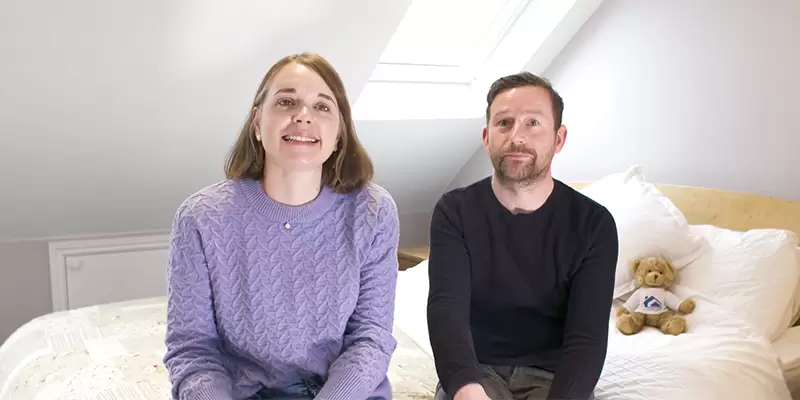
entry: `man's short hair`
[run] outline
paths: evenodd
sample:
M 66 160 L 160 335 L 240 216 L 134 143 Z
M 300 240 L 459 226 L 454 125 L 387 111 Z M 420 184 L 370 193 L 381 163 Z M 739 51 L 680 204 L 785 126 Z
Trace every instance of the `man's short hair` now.
M 529 72 L 521 72 L 519 73 L 510 75 L 497 79 L 491 86 L 487 95 L 486 118 L 487 125 L 489 123 L 490 115 L 490 108 L 496 96 L 503 91 L 519 87 L 530 86 L 534 86 L 546 89 L 550 94 L 553 111 L 554 125 L 556 130 L 561 126 L 564 106 L 563 99 L 555 90 L 547 79 L 540 77 Z

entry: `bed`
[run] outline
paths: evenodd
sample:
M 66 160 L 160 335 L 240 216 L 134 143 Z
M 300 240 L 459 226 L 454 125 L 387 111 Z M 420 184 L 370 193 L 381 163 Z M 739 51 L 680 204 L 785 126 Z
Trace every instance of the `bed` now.
M 651 398 L 677 398 L 678 393 L 690 394 L 688 398 L 723 398 L 729 393 L 728 398 L 800 399 L 800 275 L 800 248 L 797 243 L 800 232 L 800 202 L 772 197 L 713 189 L 649 183 L 640 166 L 632 166 L 627 171 L 607 177 L 598 182 L 574 182 L 572 186 L 606 204 L 610 204 L 617 220 L 629 219 L 622 207 L 631 206 L 628 202 L 617 202 L 602 191 L 618 186 L 630 186 L 635 197 L 654 197 L 672 216 L 666 220 L 675 225 L 687 224 L 689 233 L 707 239 L 706 245 L 682 271 L 676 287 L 679 294 L 694 295 L 698 302 L 698 311 L 688 319 L 695 327 L 693 335 L 711 342 L 696 341 L 691 337 L 669 339 L 670 349 L 686 354 L 696 354 L 704 360 L 713 360 L 715 364 L 689 363 L 699 378 L 689 382 L 680 378 L 681 390 L 674 396 L 661 396 L 654 393 Z M 654 332 L 632 341 L 613 330 L 609 348 L 613 362 L 626 362 L 628 358 L 638 358 L 626 346 L 641 352 L 639 345 L 651 339 L 657 341 L 666 339 Z M 614 392 L 615 388 L 614 369 L 607 367 L 599 386 L 600 391 Z M 765 390 L 764 395 L 756 395 L 742 387 L 742 381 L 749 381 L 756 392 L 759 379 Z M 788 396 L 774 373 L 775 357 L 789 392 Z M 642 225 L 654 222 L 646 218 L 633 223 L 631 235 Z M 715 380 L 709 375 L 730 368 Z M 748 344 L 751 351 L 728 346 Z M 770 385 L 777 387 L 775 394 L 767 395 Z M 589 186 L 600 186 L 609 184 L 596 192 Z M 604 398 L 639 398 L 609 395 Z M 640 241 L 632 240 L 630 244 L 641 245 Z M 693 382 L 698 389 L 688 390 Z M 644 349 L 654 345 L 648 342 Z M 718 348 L 715 343 L 724 343 Z
M 700 188 L 650 184 L 640 168 L 635 166 L 591 183 L 575 182 L 570 185 L 609 208 L 616 218 L 620 235 L 620 265 L 615 285 L 617 301 L 625 301 L 631 278 L 625 274 L 626 259 L 658 251 L 677 261 L 682 273 L 674 289 L 679 295 L 693 295 L 699 306 L 689 318 L 690 333 L 674 338 L 649 329 L 629 338 L 616 332 L 614 310 L 609 310 L 609 352 L 596 393 L 598 400 L 792 399 L 791 392 L 800 389 L 800 327 L 793 327 L 800 315 L 800 257 L 795 232 L 800 231 L 800 202 Z M 20 327 L 0 347 L 0 400 L 79 399 L 117 400 L 170 398 L 167 374 L 161 360 L 164 353 L 165 297 L 160 296 L 79 307 L 42 316 Z M 427 332 L 425 306 L 427 299 L 427 260 L 399 273 L 394 333 L 399 343 L 389 370 L 396 400 L 432 399 L 436 378 Z
M 168 376 L 163 364 L 166 306 L 166 297 L 155 297 L 86 307 L 49 314 L 32 320 L 16 331 L 0 348 L 0 400 L 162 400 L 171 398 Z M 401 331 L 395 331 L 398 344 L 389 372 L 395 398 L 399 400 L 419 400 L 432 398 L 432 389 L 436 384 L 435 372 L 428 356 L 423 352 Z

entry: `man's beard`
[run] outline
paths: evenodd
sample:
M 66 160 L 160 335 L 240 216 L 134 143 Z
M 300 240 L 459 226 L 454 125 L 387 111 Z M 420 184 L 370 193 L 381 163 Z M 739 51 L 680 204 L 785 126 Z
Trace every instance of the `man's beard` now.
M 519 186 L 523 187 L 532 185 L 550 170 L 551 162 L 554 155 L 553 151 L 547 152 L 542 160 L 534 149 L 527 149 L 522 146 L 511 144 L 508 148 L 490 156 L 497 177 L 501 184 Z M 532 157 L 525 159 L 514 159 L 505 157 L 507 153 L 523 153 L 528 154 Z

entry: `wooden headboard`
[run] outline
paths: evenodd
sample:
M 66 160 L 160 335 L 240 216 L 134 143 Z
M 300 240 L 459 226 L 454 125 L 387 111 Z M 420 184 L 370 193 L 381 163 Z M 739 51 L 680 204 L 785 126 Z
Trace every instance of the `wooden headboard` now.
M 743 230 L 764 228 L 787 229 L 800 236 L 800 201 L 795 201 L 760 195 L 697 187 L 663 184 L 654 185 L 681 210 L 691 225 L 702 225 L 706 224 L 734 230 Z M 569 182 L 570 186 L 579 190 L 592 182 Z

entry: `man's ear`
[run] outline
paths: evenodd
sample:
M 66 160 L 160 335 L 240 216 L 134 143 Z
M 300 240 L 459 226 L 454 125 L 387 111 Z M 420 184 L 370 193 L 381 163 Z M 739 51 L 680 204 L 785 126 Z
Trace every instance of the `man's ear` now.
M 555 153 L 559 153 L 562 149 L 565 143 L 567 136 L 567 128 L 565 125 L 561 125 L 561 126 L 556 132 L 554 151 Z
M 488 142 L 488 130 L 486 126 L 484 126 L 482 130 L 482 139 L 483 145 L 486 150 L 488 150 L 489 145 Z

